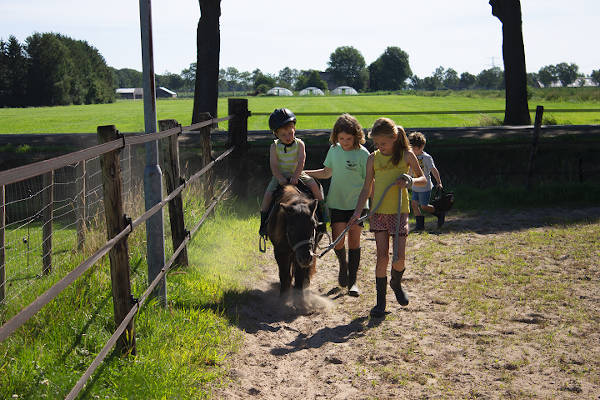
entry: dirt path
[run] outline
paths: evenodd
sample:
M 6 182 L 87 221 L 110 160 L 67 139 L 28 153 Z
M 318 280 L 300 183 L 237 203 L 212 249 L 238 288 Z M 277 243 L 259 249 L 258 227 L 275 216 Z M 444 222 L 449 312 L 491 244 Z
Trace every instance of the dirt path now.
M 245 331 L 243 347 L 229 359 L 229 382 L 213 391 L 213 398 L 234 399 L 321 399 L 478 398 L 600 398 L 600 339 L 599 250 L 593 251 L 590 268 L 583 268 L 573 253 L 553 255 L 552 250 L 525 244 L 520 250 L 514 242 L 527 240 L 522 231 L 551 231 L 545 223 L 584 221 L 592 233 L 600 227 L 600 208 L 573 211 L 561 209 L 482 215 L 475 217 L 450 215 L 442 232 L 408 236 L 406 286 L 410 299 L 409 307 L 400 308 L 389 289 L 387 299 L 389 313 L 385 320 L 370 320 L 367 313 L 375 303 L 374 277 L 375 251 L 371 233 L 363 233 L 363 255 L 359 274 L 360 298 L 353 298 L 337 288 L 337 263 L 332 251 L 319 261 L 306 306 L 279 303 L 277 273 L 271 246 L 260 260 L 265 279 L 254 283 L 247 303 L 238 307 L 239 327 Z M 509 292 L 501 285 L 491 285 L 474 298 L 481 304 L 469 305 L 471 292 L 488 283 L 476 284 L 479 270 L 503 257 L 499 264 L 520 255 L 521 250 L 533 269 L 522 276 L 529 276 L 572 268 L 577 275 L 569 289 L 580 296 L 576 303 L 557 304 L 543 296 L 530 301 L 518 301 L 527 295 L 515 292 L 535 290 L 535 283 L 516 282 Z M 573 306 L 584 311 L 586 317 L 572 320 Z M 504 243 L 512 250 L 487 253 L 482 249 L 495 249 Z M 464 269 L 461 265 L 462 260 L 470 260 Z

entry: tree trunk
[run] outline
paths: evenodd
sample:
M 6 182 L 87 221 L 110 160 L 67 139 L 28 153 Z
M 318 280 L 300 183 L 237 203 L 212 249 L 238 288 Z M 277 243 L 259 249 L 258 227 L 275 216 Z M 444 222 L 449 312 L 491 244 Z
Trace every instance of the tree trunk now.
M 199 123 L 199 114 L 203 112 L 209 112 L 213 117 L 217 117 L 218 84 L 220 41 L 220 37 L 219 18 L 221 14 L 220 4 L 221 0 L 199 0 L 201 15 L 198 25 L 197 32 L 197 62 L 192 123 Z
M 527 92 L 527 82 L 525 56 L 523 40 L 521 10 L 520 0 L 490 0 L 489 3 L 492 7 L 492 14 L 498 18 L 502 23 L 503 41 L 502 49 L 503 53 L 505 84 L 505 96 L 506 100 L 504 125 L 531 125 L 531 120 L 528 107 Z

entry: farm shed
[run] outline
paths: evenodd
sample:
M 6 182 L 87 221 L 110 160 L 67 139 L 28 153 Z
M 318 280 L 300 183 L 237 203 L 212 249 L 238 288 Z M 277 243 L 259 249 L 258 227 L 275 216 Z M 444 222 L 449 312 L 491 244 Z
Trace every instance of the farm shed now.
M 127 99 L 142 99 L 143 97 L 143 89 L 141 88 L 117 88 L 115 92 L 120 98 Z
M 289 89 L 280 87 L 273 87 L 273 88 L 266 92 L 267 95 L 280 96 L 293 96 L 293 94 Z
M 299 93 L 300 96 L 313 95 L 317 95 L 321 96 L 324 95 L 324 92 L 320 89 L 316 87 L 308 87 L 306 88 L 301 90 Z
M 358 93 L 354 88 L 347 86 L 340 86 L 331 91 L 331 94 L 336 95 L 357 95 Z
M 176 98 L 177 96 L 176 92 L 172 91 L 167 88 L 161 86 L 157 88 L 156 93 L 156 97 L 159 98 Z

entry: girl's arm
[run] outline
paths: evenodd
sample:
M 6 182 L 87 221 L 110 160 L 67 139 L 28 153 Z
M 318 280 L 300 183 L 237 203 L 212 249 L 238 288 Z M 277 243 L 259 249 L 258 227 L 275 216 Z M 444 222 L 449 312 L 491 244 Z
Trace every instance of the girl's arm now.
M 405 154 L 406 159 L 408 164 L 410 168 L 413 172 L 414 177 L 412 183 L 413 185 L 420 186 L 425 186 L 427 183 L 427 179 L 424 175 L 422 170 L 419 164 L 416 155 L 412 151 L 408 150 Z M 399 185 L 402 187 L 406 187 L 406 182 L 404 179 L 400 179 Z
M 371 194 L 374 177 L 374 154 L 370 154 L 366 166 L 366 174 L 364 183 L 356 204 L 355 210 L 350 220 L 349 219 L 348 225 L 353 224 L 361 215 L 362 210 L 363 210 L 367 200 Z
M 435 178 L 438 186 L 441 187 L 443 187 L 440 176 L 439 172 L 436 167 L 433 167 L 431 170 L 431 172 Z
M 298 160 L 296 170 L 295 170 L 293 175 L 290 180 L 290 184 L 297 185 L 299 177 L 304 167 L 306 157 L 305 146 L 303 142 L 302 141 L 298 141 Z
M 303 171 L 306 172 L 309 176 L 320 179 L 327 179 L 331 177 L 332 175 L 332 169 L 328 167 L 322 167 L 324 168 L 313 170 L 307 170 Z
M 273 142 L 270 147 L 270 167 L 273 175 L 278 181 L 280 185 L 288 184 L 287 180 L 281 173 L 278 166 L 278 162 L 276 152 L 276 146 Z

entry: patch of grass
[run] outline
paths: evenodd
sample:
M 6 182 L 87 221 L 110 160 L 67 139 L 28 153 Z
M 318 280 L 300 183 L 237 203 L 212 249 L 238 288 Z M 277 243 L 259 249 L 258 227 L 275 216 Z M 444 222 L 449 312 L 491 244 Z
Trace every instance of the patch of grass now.
M 216 208 L 216 214 L 201 227 L 189 247 L 190 266 L 174 270 L 167 278 L 168 305 L 164 309 L 154 300 L 147 303 L 135 319 L 137 355 L 124 357 L 112 352 L 85 387 L 83 398 L 138 398 L 142 392 L 144 398 L 209 398 L 209 386 L 224 375 L 224 361 L 239 345 L 241 339 L 224 313 L 228 301 L 243 290 L 243 282 L 253 269 L 253 261 L 246 256 L 254 251 L 256 220 L 248 217 L 247 207 L 231 201 Z M 114 331 L 112 302 L 108 261 L 106 257 L 41 311 L 0 346 L 0 398 L 61 398 L 65 396 Z M 82 260 L 82 254 L 67 252 L 50 276 L 19 281 L 27 290 L 21 298 L 0 310 L 3 322 Z M 143 229 L 130 237 L 130 260 L 132 268 L 132 291 L 137 298 L 146 287 L 145 239 Z M 186 217 L 194 224 L 202 210 L 186 210 Z M 76 236 L 72 230 L 64 230 L 64 236 Z M 191 192 L 187 196 L 194 199 L 199 193 Z M 63 240 L 64 245 L 74 247 L 74 243 Z M 103 243 L 103 237 L 101 233 L 97 239 L 91 239 Z M 18 262 L 10 271 L 18 269 Z M 14 232 L 18 236 L 24 232 Z
M 357 115 L 359 122 L 368 129 L 378 117 L 388 116 L 384 112 L 408 111 L 504 110 L 504 98 L 501 91 L 493 95 L 485 91 L 471 91 L 461 92 L 446 91 L 437 93 L 419 92 L 415 94 L 350 96 L 288 97 L 248 97 L 249 110 L 255 113 L 271 113 L 275 108 L 286 107 L 297 113 L 326 112 L 340 113 L 373 112 L 379 115 Z M 98 125 L 114 124 L 121 132 L 144 132 L 143 101 L 120 100 L 111 104 L 24 108 L 0 108 L 0 133 L 76 133 L 95 132 Z M 468 114 L 421 114 L 417 115 L 388 115 L 405 128 L 455 126 L 480 126 L 479 117 Z M 191 124 L 193 98 L 177 99 L 158 99 L 157 104 L 158 119 L 175 119 L 184 126 Z M 540 103 L 548 109 L 557 108 L 563 109 L 598 108 L 598 99 L 577 100 L 559 98 L 551 100 L 546 99 L 542 102 L 530 101 L 530 109 Z M 298 129 L 330 129 L 338 116 L 310 116 L 298 115 Z M 567 113 L 560 113 L 560 120 L 567 120 L 575 124 L 592 124 L 600 122 L 600 113 Z M 268 115 L 254 115 L 249 118 L 249 130 L 268 130 Z M 219 118 L 227 115 L 227 98 L 218 98 Z M 502 114 L 490 114 L 488 118 L 504 118 Z M 219 124 L 220 129 L 227 129 L 227 122 Z

